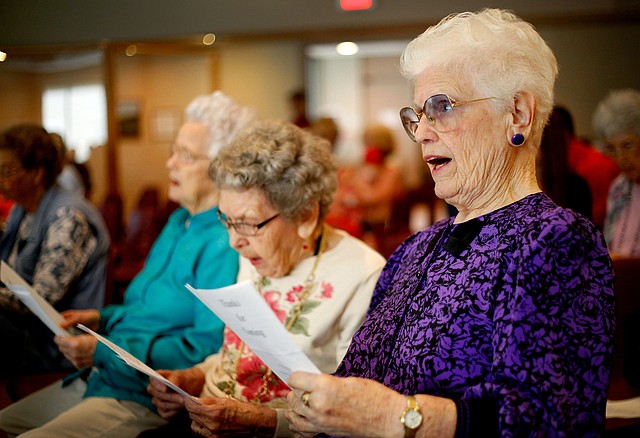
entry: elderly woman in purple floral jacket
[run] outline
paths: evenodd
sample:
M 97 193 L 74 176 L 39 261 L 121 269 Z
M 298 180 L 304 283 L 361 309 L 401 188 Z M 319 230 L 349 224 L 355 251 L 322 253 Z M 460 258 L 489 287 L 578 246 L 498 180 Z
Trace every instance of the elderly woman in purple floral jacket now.
M 292 387 L 287 415 L 293 431 L 300 437 L 320 433 L 343 436 L 425 437 L 482 436 L 597 436 L 602 433 L 612 357 L 614 322 L 612 267 L 603 238 L 589 221 L 573 211 L 557 207 L 540 189 L 536 180 L 535 161 L 545 123 L 551 110 L 557 67 L 554 55 L 532 26 L 507 11 L 489 9 L 478 12 L 452 15 L 414 40 L 402 55 L 403 74 L 415 83 L 414 107 L 401 110 L 401 118 L 408 135 L 420 145 L 435 182 L 436 194 L 458 209 L 459 214 L 412 236 L 392 255 L 377 284 L 368 315 L 334 376 L 295 372 L 288 382 Z

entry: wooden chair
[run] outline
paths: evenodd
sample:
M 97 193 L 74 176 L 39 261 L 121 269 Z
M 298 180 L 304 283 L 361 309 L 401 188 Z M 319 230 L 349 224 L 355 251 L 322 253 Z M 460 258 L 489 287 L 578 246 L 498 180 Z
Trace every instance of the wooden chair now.
M 125 291 L 128 285 L 143 266 L 147 255 L 165 223 L 165 214 L 164 207 L 160 205 L 158 189 L 154 187 L 149 187 L 143 191 L 134 210 L 129 214 L 126 229 L 123 237 L 113 251 L 111 269 L 111 282 L 114 292 L 112 302 L 121 303 Z
M 637 353 L 640 346 L 640 258 L 620 258 L 613 260 L 615 278 L 615 290 L 616 302 L 615 306 L 616 322 L 614 353 L 614 360 L 610 387 L 608 396 L 608 400 L 622 400 L 640 396 L 640 358 Z M 640 436 L 640 418 L 631 419 L 609 418 L 607 422 L 607 436 L 613 437 Z

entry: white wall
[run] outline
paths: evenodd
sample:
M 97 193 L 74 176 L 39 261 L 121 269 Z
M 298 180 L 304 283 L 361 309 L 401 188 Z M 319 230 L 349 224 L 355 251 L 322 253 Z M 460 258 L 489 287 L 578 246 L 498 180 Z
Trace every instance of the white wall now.
M 205 55 L 148 55 L 129 57 L 123 56 L 118 58 L 116 73 L 116 101 L 132 100 L 140 103 L 140 135 L 136 137 L 121 137 L 118 152 L 118 169 L 120 186 L 127 214 L 135 205 L 145 188 L 152 186 L 158 187 L 162 199 L 166 199 L 168 183 L 167 170 L 165 166 L 172 137 L 158 137 L 153 129 L 152 124 L 158 115 L 171 113 L 175 116 L 177 125 L 181 124 L 184 108 L 197 95 L 211 92 L 212 59 Z M 100 203 L 106 194 L 106 181 L 96 181 L 95 200 Z
M 304 86 L 303 61 L 302 45 L 294 41 L 270 41 L 264 42 L 226 43 L 219 47 L 220 59 L 218 67 L 218 83 L 221 90 L 245 105 L 249 105 L 255 108 L 260 118 L 276 118 L 289 120 L 291 116 L 288 100 L 289 92 Z
M 363 117 L 366 104 L 363 100 L 364 92 L 361 82 L 362 73 L 360 60 L 356 58 L 342 58 L 328 62 L 321 60 L 315 60 L 308 63 L 308 96 L 309 114 L 311 118 L 332 117 L 338 126 L 339 135 L 335 147 L 335 153 L 340 161 L 346 163 L 359 162 L 362 153 L 361 134 L 365 121 Z

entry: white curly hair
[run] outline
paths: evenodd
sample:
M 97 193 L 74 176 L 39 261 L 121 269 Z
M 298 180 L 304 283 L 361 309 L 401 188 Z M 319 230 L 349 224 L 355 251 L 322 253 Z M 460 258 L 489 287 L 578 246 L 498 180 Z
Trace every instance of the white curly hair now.
M 554 86 L 558 71 L 557 61 L 551 49 L 530 23 L 526 22 L 508 10 L 486 8 L 476 12 L 466 12 L 449 15 L 417 37 L 407 46 L 401 57 L 401 72 L 405 78 L 415 81 L 427 67 L 447 69 L 452 76 L 470 80 L 479 96 L 490 96 L 499 97 L 489 102 L 499 111 L 507 111 L 513 103 L 513 94 L 523 90 L 531 92 L 535 96 L 537 104 L 534 128 L 535 143 L 539 143 L 545 125 L 554 104 Z
M 222 148 L 231 143 L 238 134 L 248 128 L 256 120 L 256 114 L 254 109 L 240 104 L 220 91 L 216 91 L 211 94 L 198 96 L 191 101 L 185 110 L 185 121 L 197 122 L 207 126 L 209 134 L 208 146 L 208 156 L 213 159 Z

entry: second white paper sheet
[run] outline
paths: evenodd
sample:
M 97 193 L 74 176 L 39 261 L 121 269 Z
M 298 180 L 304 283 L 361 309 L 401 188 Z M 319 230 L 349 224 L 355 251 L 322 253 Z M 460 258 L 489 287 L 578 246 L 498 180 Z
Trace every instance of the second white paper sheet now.
M 202 404 L 198 399 L 192 396 L 179 387 L 174 384 L 156 371 L 119 346 L 110 341 L 82 324 L 78 324 L 78 328 L 93 336 L 110 349 L 123 361 L 128 365 L 152 378 L 157 379 L 170 388 L 184 396 L 199 404 Z
M 304 371 L 312 373 L 321 373 L 315 365 L 294 342 L 291 335 L 286 329 L 263 298 L 250 281 L 244 281 L 231 286 L 217 289 L 196 289 L 187 284 L 186 288 L 194 294 L 226 324 L 285 384 L 293 371 Z

